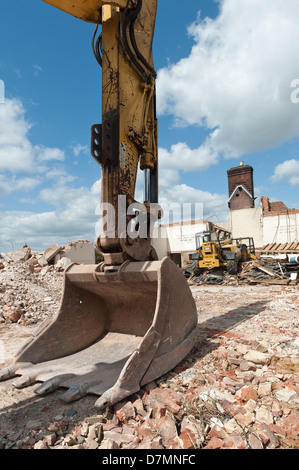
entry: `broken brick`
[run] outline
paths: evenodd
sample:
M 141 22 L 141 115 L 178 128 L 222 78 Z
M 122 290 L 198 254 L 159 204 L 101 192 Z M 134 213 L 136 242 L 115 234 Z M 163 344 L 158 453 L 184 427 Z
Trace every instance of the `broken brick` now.
M 117 417 L 121 422 L 126 422 L 130 419 L 135 417 L 135 409 L 132 403 L 133 402 L 127 401 L 129 402 L 121 402 L 114 405 L 114 410 Z
M 203 449 L 220 449 L 223 445 L 224 441 L 223 440 L 218 438 L 219 437 L 214 436 L 208 443 Z
M 239 400 L 241 403 L 245 403 L 249 401 L 251 399 L 256 401 L 258 396 L 258 394 L 257 390 L 256 390 L 251 387 L 242 387 L 236 394 L 236 398 L 239 398 Z

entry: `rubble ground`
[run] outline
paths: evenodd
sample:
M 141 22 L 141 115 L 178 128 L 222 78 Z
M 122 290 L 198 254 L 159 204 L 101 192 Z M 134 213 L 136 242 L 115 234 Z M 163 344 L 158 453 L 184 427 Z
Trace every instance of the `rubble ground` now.
M 166 375 L 142 388 L 139 392 L 98 415 L 93 405 L 97 397 L 90 395 L 68 405 L 60 400 L 63 390 L 41 397 L 34 393 L 35 385 L 20 389 L 13 388 L 13 379 L 0 383 L 0 449 L 299 449 L 299 388 L 298 285 L 210 285 L 189 283 L 198 309 L 199 321 L 197 342 L 186 359 Z M 0 271 L 0 368 L 9 365 L 20 345 L 43 320 L 53 315 L 58 307 L 62 290 L 63 272 L 52 265 L 34 271 L 28 261 L 3 262 Z

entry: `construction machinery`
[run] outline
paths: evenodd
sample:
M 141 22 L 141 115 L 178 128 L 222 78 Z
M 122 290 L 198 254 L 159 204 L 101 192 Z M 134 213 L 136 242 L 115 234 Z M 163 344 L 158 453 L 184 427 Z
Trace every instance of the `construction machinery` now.
M 158 168 L 155 72 L 152 49 L 157 6 L 157 0 L 44 0 L 45 2 L 87 22 L 94 23 L 93 52 L 102 69 L 102 123 L 93 125 L 91 132 L 91 154 L 101 167 L 101 200 L 102 216 L 106 221 L 95 244 L 105 261 L 98 265 L 83 265 L 73 264 L 65 271 L 64 290 L 59 310 L 53 319 L 42 324 L 33 337 L 21 348 L 12 364 L 0 373 L 1 380 L 18 376 L 12 384 L 19 388 L 38 382 L 43 383 L 35 390 L 39 396 L 60 388 L 67 388 L 62 398 L 68 403 L 89 394 L 99 395 L 94 406 L 98 409 L 112 405 L 136 392 L 144 385 L 168 372 L 188 354 L 195 343 L 198 319 L 194 300 L 183 274 L 169 258 L 159 260 L 151 242 L 151 231 L 154 221 L 161 217 L 158 202 Z M 134 200 L 138 165 L 145 175 L 145 195 L 143 205 Z M 129 226 L 134 226 L 130 231 L 124 230 Z
M 195 235 L 196 245 L 196 252 L 191 255 L 192 265 L 190 269 L 193 276 L 198 275 L 205 270 L 209 269 L 222 268 L 226 269 L 231 274 L 237 274 L 239 263 L 251 259 L 256 259 L 255 254 L 254 242 L 252 237 L 240 238 L 232 238 L 230 232 L 220 229 L 215 229 L 215 230 L 200 232 Z

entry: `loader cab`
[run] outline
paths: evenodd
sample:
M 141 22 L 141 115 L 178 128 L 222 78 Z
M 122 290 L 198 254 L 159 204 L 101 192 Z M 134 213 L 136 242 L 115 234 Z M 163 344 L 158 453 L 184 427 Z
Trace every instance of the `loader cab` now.
M 204 231 L 195 234 L 196 248 L 196 250 L 198 250 L 202 248 L 203 244 L 213 242 L 217 242 L 217 236 L 215 232 L 209 231 Z

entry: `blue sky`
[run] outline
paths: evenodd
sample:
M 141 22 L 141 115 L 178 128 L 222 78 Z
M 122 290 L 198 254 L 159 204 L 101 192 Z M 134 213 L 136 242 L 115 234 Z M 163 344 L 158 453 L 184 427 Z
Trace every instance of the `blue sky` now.
M 290 207 L 299 207 L 299 157 L 298 146 L 299 122 L 298 83 L 292 81 L 299 78 L 299 0 L 250 0 L 200 0 L 189 0 L 183 3 L 176 0 L 159 0 L 154 47 L 154 59 L 158 77 L 157 82 L 159 130 L 160 194 L 162 204 L 202 202 L 205 216 L 215 223 L 228 218 L 227 199 L 227 169 L 238 165 L 241 160 L 253 166 L 257 205 L 261 196 L 267 196 L 272 200 L 281 200 Z M 1 4 L 0 31 L 0 78 L 5 84 L 5 103 L 0 104 L 0 245 L 0 251 L 7 251 L 11 246 L 2 242 L 10 239 L 16 249 L 26 243 L 34 249 L 42 250 L 53 243 L 63 244 L 81 238 L 95 239 L 96 209 L 100 200 L 99 188 L 100 168 L 89 155 L 90 125 L 101 121 L 101 71 L 92 54 L 91 42 L 94 26 L 69 16 L 39 0 L 15 0 Z

